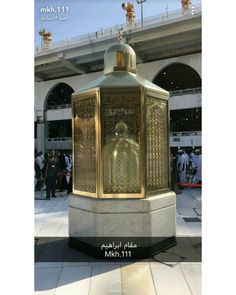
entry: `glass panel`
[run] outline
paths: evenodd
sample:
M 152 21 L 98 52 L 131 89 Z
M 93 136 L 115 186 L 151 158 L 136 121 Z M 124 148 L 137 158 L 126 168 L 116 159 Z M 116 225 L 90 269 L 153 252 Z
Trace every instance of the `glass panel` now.
M 154 192 L 160 189 L 168 188 L 169 184 L 169 163 L 168 140 L 168 122 L 167 103 L 166 101 L 150 97 L 148 97 L 147 102 L 147 192 Z
M 104 169 L 104 193 L 110 194 L 123 193 L 141 193 L 140 160 L 140 93 L 135 94 L 113 94 L 109 95 L 103 94 L 101 99 L 102 105 L 102 136 Z
M 73 103 L 73 107 L 74 129 L 74 189 L 80 191 L 96 193 L 96 148 L 95 125 L 95 109 L 96 97 L 91 97 L 87 98 L 81 98 Z
M 117 67 L 125 67 L 126 65 L 125 57 L 125 53 L 120 51 L 118 51 L 117 54 Z

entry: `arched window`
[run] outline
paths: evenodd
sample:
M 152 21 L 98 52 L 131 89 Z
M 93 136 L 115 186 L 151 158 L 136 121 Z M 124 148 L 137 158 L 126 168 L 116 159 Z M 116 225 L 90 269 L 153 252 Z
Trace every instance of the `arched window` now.
M 46 110 L 50 109 L 63 108 L 71 107 L 71 95 L 74 91 L 70 86 L 64 83 L 60 83 L 53 88 L 52 89 L 48 95 L 47 101 L 46 104 Z
M 174 63 L 167 66 L 159 72 L 156 76 L 153 81 L 153 83 L 159 86 L 168 91 L 174 91 L 178 90 L 191 89 L 201 87 L 201 79 L 198 73 L 191 67 L 187 65 L 180 63 Z

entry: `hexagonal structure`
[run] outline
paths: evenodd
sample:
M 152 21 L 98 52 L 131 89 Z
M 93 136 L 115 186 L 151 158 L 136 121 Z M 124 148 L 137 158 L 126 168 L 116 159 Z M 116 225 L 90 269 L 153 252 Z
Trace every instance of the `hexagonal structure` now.
M 170 191 L 169 170 L 168 101 L 169 93 L 152 83 L 135 74 L 136 70 L 136 60 L 134 51 L 129 45 L 120 43 L 113 45 L 106 51 L 104 61 L 105 67 L 104 71 L 105 75 L 84 86 L 77 92 L 72 95 L 73 101 L 73 141 L 74 171 L 73 193 L 98 198 L 141 198 L 161 192 Z
M 175 195 L 170 188 L 169 141 L 169 118 L 168 103 L 169 93 L 163 89 L 136 74 L 136 56 L 134 50 L 128 45 L 120 42 L 107 49 L 104 58 L 104 75 L 92 82 L 85 85 L 72 95 L 73 145 L 73 191 L 70 197 L 69 214 L 70 236 L 75 237 L 88 236 L 101 237 L 107 237 L 113 234 L 121 237 L 137 236 L 141 237 L 148 236 L 170 237 L 175 235 Z M 124 220 L 125 228 L 121 225 Z

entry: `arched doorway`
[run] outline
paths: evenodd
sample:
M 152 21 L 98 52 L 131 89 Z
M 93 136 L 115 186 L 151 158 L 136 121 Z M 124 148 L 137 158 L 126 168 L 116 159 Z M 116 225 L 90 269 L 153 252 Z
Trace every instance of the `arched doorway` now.
M 169 91 L 171 97 L 170 102 L 176 102 L 170 108 L 170 135 L 171 137 L 170 146 L 174 148 L 177 145 L 187 148 L 193 146 L 195 141 L 198 140 L 199 135 L 201 132 L 201 108 L 199 105 L 199 97 L 201 90 L 201 78 L 197 71 L 188 65 L 180 63 L 172 63 L 160 70 L 154 78 L 153 83 Z
M 71 150 L 72 125 L 71 122 L 71 96 L 74 91 L 72 87 L 65 83 L 59 83 L 54 86 L 49 92 L 45 101 L 45 106 L 44 108 L 46 116 L 45 136 L 46 138 L 46 150 L 52 150 L 50 149 L 61 150 Z
M 64 83 L 60 83 L 56 85 L 49 91 L 49 92 L 47 96 L 45 108 L 45 110 L 52 109 L 64 108 L 71 107 L 71 95 L 74 91 L 68 84 Z
M 191 67 L 185 64 L 179 63 L 172 63 L 160 71 L 155 77 L 153 81 L 153 83 L 171 92 L 172 91 L 188 89 L 192 89 L 201 87 L 201 78 L 197 72 Z

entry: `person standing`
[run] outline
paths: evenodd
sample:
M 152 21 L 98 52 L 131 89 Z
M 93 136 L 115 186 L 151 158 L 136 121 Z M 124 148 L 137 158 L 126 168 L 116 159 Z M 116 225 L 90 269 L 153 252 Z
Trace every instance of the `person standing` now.
M 60 173 L 59 174 L 58 184 L 60 192 L 65 191 L 63 190 L 67 189 L 66 175 L 67 169 L 67 163 L 68 159 L 66 155 L 61 153 L 58 158 L 59 160 Z
M 172 191 L 173 191 L 177 194 L 181 193 L 177 184 L 178 180 L 177 164 L 178 156 L 174 156 L 171 152 L 171 187 Z
M 202 180 L 202 157 L 200 153 L 200 150 L 198 149 L 194 152 L 196 153 L 195 166 L 197 171 L 196 172 L 195 178 L 194 181 L 195 184 L 201 184 Z
M 49 154 L 48 160 L 46 164 L 45 176 L 46 192 L 46 199 L 50 199 L 50 196 L 55 197 L 56 197 L 55 192 L 56 186 L 56 182 L 60 168 L 59 170 L 59 162 L 56 156 L 54 151 Z
M 68 166 L 68 168 L 67 172 L 68 170 L 68 175 L 69 177 L 67 179 L 68 184 L 67 191 L 67 195 L 69 195 L 72 191 L 72 160 L 71 158 Z
M 186 172 L 187 160 L 185 154 L 184 155 L 183 150 L 179 149 L 181 150 L 178 150 L 178 154 L 177 169 L 179 178 L 180 186 L 179 184 L 180 189 L 184 189 L 184 185 L 186 181 Z
M 189 156 L 189 165 L 190 169 L 192 169 L 192 165 L 194 157 L 194 150 L 193 148 Z
M 44 161 L 44 157 L 42 152 L 40 151 L 37 155 L 35 161 L 35 170 L 37 182 L 36 183 L 36 189 L 39 190 L 41 189 L 43 180 L 43 175 Z
M 44 167 L 42 173 L 43 171 L 43 178 L 45 179 L 46 165 L 46 164 L 48 161 L 49 154 L 50 153 L 46 152 L 44 154 Z

